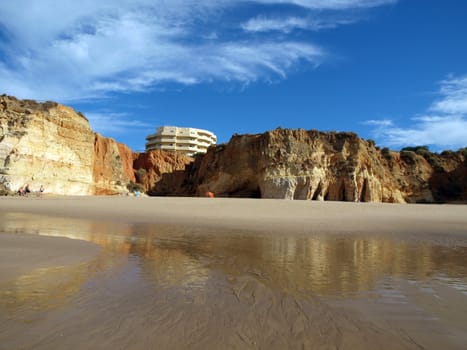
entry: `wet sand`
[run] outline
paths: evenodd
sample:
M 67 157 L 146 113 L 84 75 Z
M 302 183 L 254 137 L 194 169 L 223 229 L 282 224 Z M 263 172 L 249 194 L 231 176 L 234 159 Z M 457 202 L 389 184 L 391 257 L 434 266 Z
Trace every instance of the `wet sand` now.
M 23 234 L 0 234 L 0 282 L 6 281 L 25 274 L 33 270 L 42 269 L 46 269 L 52 267 L 74 265 L 88 261 L 96 256 L 100 250 L 98 246 L 89 242 L 61 237 L 54 237 L 38 236 Z
M 53 198 L 0 198 L 0 232 L 16 232 L 16 234 L 0 234 L 0 254 L 8 263 L 7 273 L 0 271 L 0 349 L 41 349 L 86 348 L 119 349 L 184 348 L 207 349 L 229 348 L 236 349 L 374 349 L 463 349 L 467 341 L 467 205 L 411 205 L 265 200 L 185 198 L 84 197 L 57 197 Z M 35 248 L 41 261 L 26 257 Z M 69 237 L 74 239 L 26 235 L 25 233 Z M 14 281 L 4 283 L 6 276 Z

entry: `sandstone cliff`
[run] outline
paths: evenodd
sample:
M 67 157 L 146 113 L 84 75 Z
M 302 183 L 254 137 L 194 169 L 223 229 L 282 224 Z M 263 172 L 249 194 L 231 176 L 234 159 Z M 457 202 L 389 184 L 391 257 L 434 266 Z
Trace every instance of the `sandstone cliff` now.
M 179 154 L 156 151 L 134 154 L 127 146 L 93 132 L 84 116 L 70 108 L 53 102 L 38 103 L 30 100 L 21 100 L 3 95 L 0 99 L 0 193 L 11 193 L 27 183 L 36 191 L 43 184 L 48 193 L 75 195 L 92 194 L 124 194 L 136 183 L 153 195 L 202 195 L 213 191 L 217 196 L 353 201 L 414 202 L 440 202 L 467 201 L 467 148 L 456 152 L 431 153 L 424 147 L 406 148 L 401 153 L 375 147 L 374 142 L 363 140 L 353 133 L 343 133 L 280 129 L 255 135 L 234 135 L 228 144 L 211 147 L 206 155 L 200 155 L 193 159 Z
M 429 152 L 426 147 L 420 146 L 418 147 L 407 147 L 397 154 L 403 161 L 406 166 L 406 169 L 410 169 L 410 177 L 407 179 L 403 177 L 398 179 L 399 183 L 405 187 L 412 182 L 411 187 L 422 189 L 422 194 L 428 192 L 432 197 L 434 202 L 467 202 L 467 147 L 455 152 L 449 151 L 445 151 L 440 154 Z M 427 202 L 428 195 L 419 199 L 415 198 L 420 202 Z M 392 170 L 394 173 L 394 166 Z
M 97 133 L 94 142 L 94 155 L 93 172 L 94 188 L 93 193 L 97 195 L 108 195 L 126 192 L 126 186 L 129 181 L 135 181 L 135 177 L 133 169 L 133 152 L 126 146 L 117 142 L 112 139 L 103 137 Z
M 185 170 L 188 165 L 193 162 L 193 158 L 187 156 L 182 154 L 165 152 L 157 150 L 154 150 L 143 153 L 135 153 L 134 156 L 133 166 L 137 182 L 141 184 L 146 191 L 152 188 L 154 184 L 159 183 L 164 175 L 170 175 L 171 181 L 168 188 L 167 186 L 164 194 L 175 194 L 174 190 L 178 187 L 180 187 L 186 175 Z
M 459 152 L 448 157 L 437 155 L 437 167 L 427 157 L 412 151 L 397 152 L 376 148 L 373 141 L 365 141 L 353 133 L 327 133 L 314 131 L 278 129 L 266 133 L 254 135 L 234 135 L 228 144 L 211 147 L 206 155 L 197 157 L 196 161 L 182 174 L 173 175 L 167 174 L 154 186 L 150 193 L 156 195 L 172 194 L 201 195 L 209 191 L 213 192 L 218 196 L 327 200 L 349 201 L 404 202 L 430 202 L 452 200 L 465 200 L 466 174 L 467 167 L 465 155 Z M 446 190 L 458 186 L 455 194 L 446 197 Z
M 29 100 L 21 100 L 3 95 L 0 99 L 0 185 L 5 189 L 13 191 L 28 183 L 33 191 L 44 185 L 47 193 L 74 195 L 127 193 L 126 185 L 129 180 L 133 179 L 131 150 L 111 139 L 104 138 L 94 133 L 90 127 L 87 119 L 81 114 L 68 107 L 52 102 L 39 103 Z
M 54 193 L 73 194 L 90 194 L 93 183 L 92 175 L 94 134 L 90 128 L 87 120 L 70 108 L 52 102 L 40 103 L 28 100 L 21 101 L 11 97 L 0 96 L 0 181 L 12 190 L 29 183 L 34 190 L 42 184 L 50 191 Z

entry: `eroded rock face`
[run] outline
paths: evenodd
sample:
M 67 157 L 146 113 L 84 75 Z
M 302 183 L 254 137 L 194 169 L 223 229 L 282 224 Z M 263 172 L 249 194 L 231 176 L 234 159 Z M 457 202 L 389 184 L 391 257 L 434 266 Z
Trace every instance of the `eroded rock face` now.
M 185 170 L 188 165 L 193 162 L 193 158 L 187 156 L 182 154 L 165 152 L 157 150 L 154 150 L 143 153 L 135 153 L 133 164 L 136 180 L 138 183 L 142 184 L 145 191 L 151 190 L 155 183 L 159 183 L 159 188 L 163 187 L 162 186 L 164 176 L 170 176 L 170 181 L 165 185 L 165 189 L 162 193 L 166 195 L 169 194 L 177 195 L 177 189 L 180 188 L 182 183 L 186 176 Z M 156 195 L 160 193 L 152 193 Z
M 97 133 L 95 134 L 94 149 L 93 176 L 94 184 L 94 194 L 99 195 L 110 195 L 128 192 L 126 186 L 129 181 L 135 181 L 133 169 L 133 152 L 127 146 L 123 145 L 110 138 L 106 138 Z
M 29 184 L 33 190 L 38 190 L 43 184 L 48 192 L 63 194 L 92 194 L 93 176 L 92 172 L 94 157 L 94 134 L 89 125 L 87 119 L 70 108 L 53 102 L 39 103 L 28 100 L 18 100 L 12 97 L 0 96 L 0 182 L 4 183 L 10 189 L 15 190 L 25 184 Z
M 374 201 L 403 202 L 403 195 L 392 181 L 389 171 L 384 165 L 375 148 L 352 133 L 323 133 L 316 131 L 278 129 L 264 134 L 245 136 L 234 136 L 224 148 L 211 149 L 205 157 L 196 166 L 198 171 L 194 182 L 199 183 L 198 192 L 211 191 L 220 195 L 237 196 L 249 195 L 265 198 L 306 199 L 348 201 Z
M 21 100 L 7 96 L 0 96 L 0 183 L 6 188 L 15 192 L 22 186 L 29 183 L 31 190 L 36 191 L 43 185 L 47 193 L 73 195 L 126 193 L 126 183 L 134 177 L 131 167 L 132 161 L 131 150 L 113 140 L 95 134 L 90 127 L 87 119 L 81 114 L 68 107 L 53 102 L 39 103 L 29 100 Z
M 373 142 L 365 141 L 353 133 L 327 133 L 315 131 L 279 129 L 261 134 L 233 136 L 228 144 L 211 147 L 206 155 L 198 157 L 193 165 L 187 168 L 184 179 L 167 177 L 164 181 L 157 183 L 152 192 L 159 194 L 174 192 L 196 195 L 212 192 L 219 196 L 350 201 L 379 202 L 431 202 L 443 200 L 430 183 L 438 171 L 444 180 L 447 169 L 453 169 L 452 177 L 462 184 L 465 197 L 465 157 L 459 154 L 449 161 L 440 160 L 439 164 L 446 164 L 446 169 L 441 166 L 436 170 L 424 156 L 411 152 L 393 152 L 376 148 Z M 176 189 L 170 189 L 169 183 L 178 185 Z M 449 186 L 438 180 L 439 187 Z
M 127 194 L 127 183 L 138 182 L 152 195 L 204 195 L 211 192 L 218 196 L 380 202 L 447 202 L 467 200 L 467 150 L 434 154 L 423 148 L 398 152 L 376 148 L 373 142 L 363 140 L 353 133 L 327 133 L 314 131 L 280 129 L 255 135 L 234 135 L 228 144 L 211 147 L 207 154 L 197 156 L 194 162 L 192 158 L 180 154 L 157 151 L 136 154 L 124 145 L 93 132 L 86 118 L 72 109 L 53 102 L 41 103 L 0 95 L 0 194 L 14 192 L 27 183 L 33 191 L 44 185 L 47 193 L 74 195 L 99 194 Z

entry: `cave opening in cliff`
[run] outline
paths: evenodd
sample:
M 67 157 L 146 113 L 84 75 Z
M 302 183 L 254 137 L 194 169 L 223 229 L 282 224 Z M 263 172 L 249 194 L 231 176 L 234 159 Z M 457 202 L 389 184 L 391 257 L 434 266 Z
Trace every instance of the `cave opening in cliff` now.
M 226 193 L 227 197 L 246 198 L 254 198 L 258 199 L 261 198 L 261 192 L 259 186 L 254 186 L 250 184 L 244 186 L 242 186 Z
M 362 202 L 366 202 L 367 193 L 369 193 L 369 186 L 368 179 L 365 178 L 363 184 L 362 189 L 360 195 L 359 201 Z
M 322 190 L 322 185 L 321 181 L 320 181 L 317 187 L 312 196 L 312 200 L 317 200 Z
M 338 196 L 337 200 L 340 201 L 346 201 L 346 190 L 344 181 L 342 181 L 338 192 Z

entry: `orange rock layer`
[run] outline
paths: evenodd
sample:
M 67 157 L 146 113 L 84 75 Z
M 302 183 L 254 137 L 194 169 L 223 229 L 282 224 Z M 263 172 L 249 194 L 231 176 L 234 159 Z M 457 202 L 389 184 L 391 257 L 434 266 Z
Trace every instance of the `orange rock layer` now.
M 149 192 L 155 195 L 173 194 L 198 195 L 212 191 L 216 196 L 320 200 L 405 203 L 403 202 L 447 202 L 467 200 L 467 153 L 466 149 L 455 152 L 432 153 L 423 148 L 410 151 L 396 152 L 376 147 L 373 141 L 363 140 L 353 133 L 321 132 L 314 130 L 301 130 L 278 129 L 254 135 L 234 135 L 228 144 L 211 147 L 206 155 L 197 157 L 193 165 L 189 166 L 182 177 L 180 174 L 168 175 L 156 184 Z
M 467 200 L 467 149 L 435 154 L 422 147 L 396 152 L 376 147 L 373 141 L 360 139 L 355 133 L 344 133 L 281 129 L 254 135 L 234 135 L 229 143 L 210 147 L 206 155 L 199 155 L 194 159 L 180 154 L 157 151 L 134 153 L 127 146 L 93 132 L 84 116 L 70 108 L 53 102 L 38 103 L 30 100 L 21 100 L 3 95 L 0 99 L 0 193 L 14 191 L 28 183 L 33 191 L 43 185 L 48 193 L 71 195 L 103 195 L 128 194 L 134 188 L 142 189 L 152 195 L 173 195 L 204 196 L 209 192 L 214 196 L 378 202 L 447 202 Z
M 139 182 L 144 190 L 150 189 L 165 174 L 183 170 L 193 159 L 179 154 L 159 152 L 135 153 L 125 145 L 93 132 L 87 119 L 80 113 L 68 107 L 52 102 L 39 103 L 31 100 L 20 100 L 3 94 L 0 98 L 0 192 L 13 193 L 26 184 L 34 191 L 44 186 L 47 193 L 69 195 L 104 195 L 127 194 L 134 183 Z

